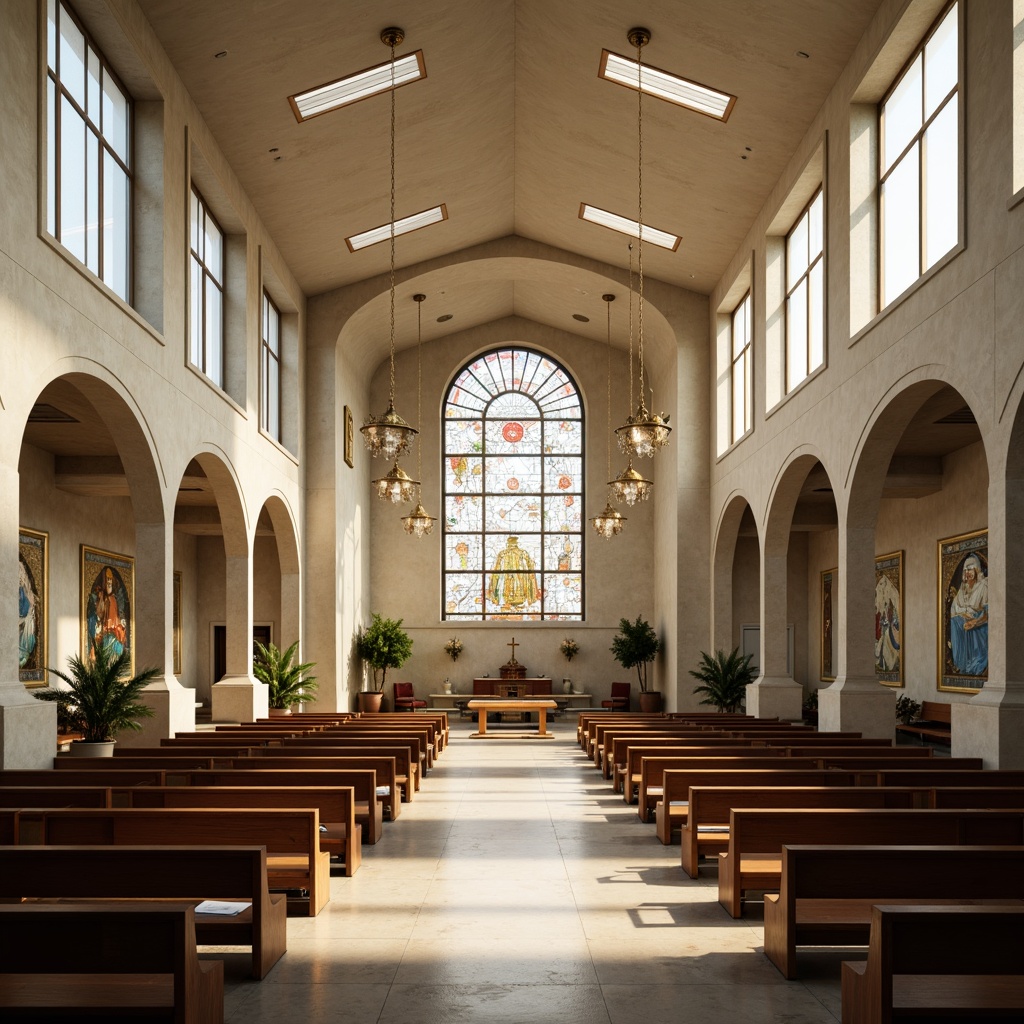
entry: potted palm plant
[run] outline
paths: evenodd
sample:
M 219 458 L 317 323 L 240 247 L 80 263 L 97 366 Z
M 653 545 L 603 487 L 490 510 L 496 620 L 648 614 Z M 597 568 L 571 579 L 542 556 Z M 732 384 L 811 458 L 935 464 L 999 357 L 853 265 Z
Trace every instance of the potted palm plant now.
M 381 710 L 387 670 L 391 668 L 400 668 L 411 656 L 413 641 L 402 627 L 402 619 L 383 618 L 379 613 L 372 613 L 372 623 L 361 634 L 358 641 L 358 655 L 371 666 L 373 678 L 373 689 L 361 692 L 358 696 L 360 711 L 376 712 Z
M 50 668 L 46 670 L 66 685 L 62 688 L 52 687 L 34 691 L 35 698 L 57 703 L 58 721 L 68 732 L 80 733 L 83 738 L 72 742 L 69 751 L 76 756 L 111 756 L 117 733 L 127 729 L 140 730 L 139 719 L 153 717 L 153 709 L 139 701 L 140 693 L 159 673 L 158 668 L 148 668 L 127 679 L 121 677 L 130 669 L 131 651 L 123 650 L 118 656 L 109 645 L 98 645 L 88 661 L 75 654 L 68 658 L 68 673 Z
M 620 620 L 619 631 L 613 639 L 610 650 L 616 660 L 626 669 L 635 668 L 637 672 L 640 694 L 639 698 L 641 711 L 661 711 L 662 699 L 660 692 L 648 690 L 648 666 L 656 657 L 661 647 L 660 639 L 651 625 L 639 615 L 633 623 L 625 617 Z
M 272 642 L 265 646 L 257 641 L 253 669 L 256 679 L 268 686 L 268 702 L 271 716 L 292 714 L 292 708 L 315 700 L 318 686 L 315 676 L 305 675 L 316 663 L 291 664 L 298 646 L 298 640 L 282 653 Z
M 700 664 L 696 670 L 690 670 L 690 675 L 699 680 L 701 684 L 695 687 L 693 692 L 706 695 L 699 703 L 714 705 L 719 712 L 736 712 L 746 699 L 746 686 L 754 682 L 754 673 L 750 666 L 752 654 L 741 656 L 737 647 L 728 656 L 721 650 L 716 651 L 714 658 L 702 651 Z

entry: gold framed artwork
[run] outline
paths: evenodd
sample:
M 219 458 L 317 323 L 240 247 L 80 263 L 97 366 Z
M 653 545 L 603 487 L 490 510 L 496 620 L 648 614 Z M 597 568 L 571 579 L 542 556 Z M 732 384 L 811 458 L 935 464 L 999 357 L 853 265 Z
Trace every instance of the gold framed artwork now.
M 173 671 L 175 675 L 181 674 L 181 652 L 182 648 L 181 617 L 182 573 L 176 570 L 173 574 L 173 601 L 172 624 Z
M 838 575 L 838 567 L 821 572 L 821 658 L 820 681 L 835 681 L 835 667 L 837 658 L 836 641 L 833 627 L 834 621 L 833 615 L 834 601 Z
M 19 531 L 19 626 L 18 630 L 19 652 L 19 678 L 27 687 L 42 687 L 46 685 L 46 668 L 48 657 L 48 533 L 21 527 Z
M 902 688 L 905 684 L 902 635 L 903 607 L 903 550 L 875 557 L 875 627 L 874 648 L 876 677 L 881 684 Z
M 354 468 L 354 425 L 352 412 L 350 406 L 344 405 L 344 459 L 346 463 L 350 468 Z
M 987 529 L 939 540 L 938 545 L 938 689 L 959 692 L 977 692 L 985 686 L 988 674 L 988 614 L 989 610 L 988 577 L 989 570 Z
M 81 548 L 81 657 L 87 662 L 93 660 L 98 649 L 104 648 L 118 656 L 126 650 L 129 654 L 129 662 L 125 675 L 134 675 L 134 558 L 89 547 L 83 544 Z

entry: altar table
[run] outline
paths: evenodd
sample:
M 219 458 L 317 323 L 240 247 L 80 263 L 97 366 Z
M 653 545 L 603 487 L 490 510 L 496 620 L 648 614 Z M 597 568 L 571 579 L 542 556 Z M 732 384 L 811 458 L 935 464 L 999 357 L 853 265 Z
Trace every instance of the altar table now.
M 509 737 L 522 738 L 527 737 L 554 738 L 554 735 L 546 731 L 546 719 L 547 711 L 557 709 L 556 700 L 532 698 L 518 699 L 485 698 L 469 700 L 467 707 L 471 710 L 478 712 L 478 732 L 470 734 L 470 738 L 496 738 Z M 487 712 L 500 712 L 511 711 L 538 712 L 538 732 L 487 733 Z

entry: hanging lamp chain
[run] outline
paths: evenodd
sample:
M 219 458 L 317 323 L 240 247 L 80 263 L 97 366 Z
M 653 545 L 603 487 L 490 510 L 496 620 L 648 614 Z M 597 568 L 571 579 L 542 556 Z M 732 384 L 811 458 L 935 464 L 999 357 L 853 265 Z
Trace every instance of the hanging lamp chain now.
M 422 336 L 422 303 L 426 298 L 425 294 L 417 293 L 413 297 L 417 304 L 417 428 L 422 430 L 422 362 L 421 358 Z M 422 481 L 422 443 L 417 446 L 417 479 Z M 418 485 L 418 494 L 421 498 L 421 489 Z
M 390 92 L 390 362 L 389 407 L 394 407 L 395 381 L 395 206 L 396 178 L 395 165 L 396 131 L 395 68 L 395 45 L 400 41 L 395 30 L 391 30 L 391 34 L 385 39 L 389 44 L 391 57 L 390 68 L 391 87 Z
M 644 386 L 643 318 L 644 310 L 643 229 L 643 133 L 642 114 L 643 108 L 642 65 L 641 61 L 642 47 L 650 40 L 650 34 L 642 29 L 635 29 L 630 33 L 631 39 L 636 45 L 638 73 L 638 114 L 637 118 L 638 130 L 638 302 L 638 351 L 639 373 L 639 406 L 645 420 L 647 419 Z
M 627 408 L 627 416 L 632 416 L 633 412 L 634 386 L 634 368 L 633 353 L 634 331 L 633 306 L 634 290 L 634 276 L 633 245 L 631 241 L 628 246 L 629 254 L 628 328 L 629 364 L 629 396 Z
M 607 476 L 611 478 L 611 444 L 612 426 L 611 409 L 612 399 L 611 376 L 611 332 L 610 315 L 611 301 L 615 298 L 610 293 L 602 296 L 606 304 L 607 320 L 606 347 L 607 397 L 607 425 L 606 448 Z

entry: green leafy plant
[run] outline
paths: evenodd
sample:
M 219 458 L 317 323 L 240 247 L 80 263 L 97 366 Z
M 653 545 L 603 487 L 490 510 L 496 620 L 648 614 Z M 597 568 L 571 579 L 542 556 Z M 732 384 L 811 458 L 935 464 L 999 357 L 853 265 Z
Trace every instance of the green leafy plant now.
M 805 719 L 816 721 L 819 709 L 819 693 L 817 688 L 809 691 L 802 703 L 802 714 Z
M 909 724 L 916 719 L 920 712 L 921 708 L 921 704 L 902 693 L 897 699 L 895 703 L 895 715 L 897 720 L 904 725 Z
M 571 663 L 572 659 L 579 653 L 579 645 L 573 638 L 564 638 L 558 648 L 567 661 Z
M 315 676 L 303 675 L 314 667 L 315 663 L 291 664 L 298 646 L 297 641 L 282 653 L 272 642 L 265 646 L 257 641 L 253 669 L 256 679 L 268 686 L 269 707 L 281 710 L 316 700 L 317 684 Z
M 661 642 L 656 632 L 647 621 L 638 616 L 634 623 L 627 618 L 621 618 L 619 626 L 619 632 L 613 639 L 610 650 L 616 660 L 624 669 L 636 668 L 641 693 L 648 690 L 648 666 L 656 657 L 661 647 Z
M 35 698 L 57 703 L 58 725 L 66 732 L 81 732 L 86 742 L 103 742 L 113 740 L 118 732 L 128 729 L 141 730 L 138 720 L 154 716 L 153 709 L 139 701 L 140 693 L 159 673 L 158 668 L 147 668 L 127 680 L 120 678 L 130 669 L 131 651 L 125 650 L 118 656 L 108 646 L 97 646 L 90 661 L 83 661 L 77 654 L 68 658 L 68 673 L 47 667 L 47 672 L 55 676 L 65 684 L 66 688 L 48 688 L 34 691 Z
M 402 628 L 402 619 L 383 618 L 379 613 L 372 613 L 372 623 L 360 635 L 358 643 L 358 653 L 373 669 L 374 689 L 378 692 L 383 692 L 386 681 L 386 673 L 389 668 L 399 668 L 411 657 L 413 641 Z
M 464 647 L 463 642 L 457 637 L 451 637 L 444 645 L 444 652 L 452 659 L 453 663 L 457 662 L 458 658 L 462 652 Z
M 693 693 L 706 695 L 699 703 L 713 705 L 719 712 L 736 712 L 745 701 L 746 687 L 754 681 L 754 673 L 750 666 L 752 653 L 741 657 L 736 647 L 728 656 L 720 649 L 713 656 L 701 651 L 701 662 L 696 670 L 690 670 L 689 674 L 700 681 L 701 685 L 695 686 Z

